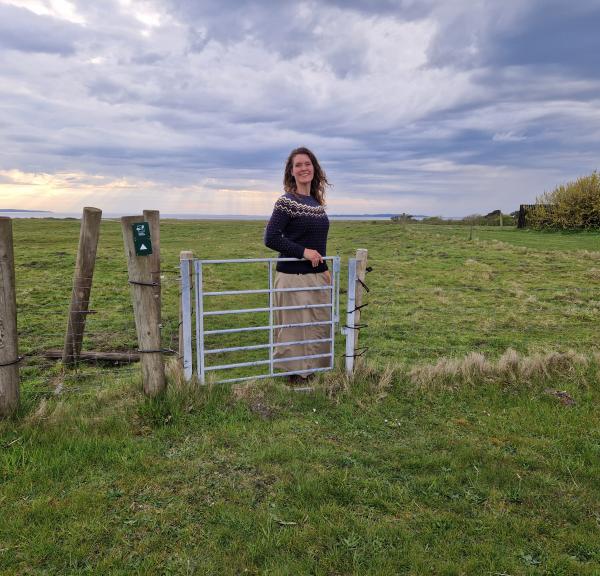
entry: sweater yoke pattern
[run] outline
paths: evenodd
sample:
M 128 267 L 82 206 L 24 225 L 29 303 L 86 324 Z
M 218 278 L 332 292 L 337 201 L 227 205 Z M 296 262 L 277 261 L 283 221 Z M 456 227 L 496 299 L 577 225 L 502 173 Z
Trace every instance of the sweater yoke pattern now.
M 304 216 L 322 218 L 328 217 L 322 205 L 312 206 L 303 204 L 286 196 L 281 196 L 277 201 L 275 205 L 275 210 L 280 210 L 292 217 L 297 216 Z

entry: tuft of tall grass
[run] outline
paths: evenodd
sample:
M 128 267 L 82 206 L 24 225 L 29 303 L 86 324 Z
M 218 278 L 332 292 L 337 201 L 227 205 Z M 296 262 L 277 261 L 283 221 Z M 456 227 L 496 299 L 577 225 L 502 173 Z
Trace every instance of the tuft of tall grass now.
M 414 366 L 408 373 L 410 381 L 420 388 L 451 389 L 466 385 L 472 386 L 489 382 L 495 382 L 505 385 L 529 386 L 541 381 L 559 376 L 566 377 L 577 377 L 592 364 L 599 366 L 600 354 L 596 353 L 590 357 L 571 350 L 564 352 L 553 351 L 533 353 L 529 355 L 522 355 L 510 347 L 495 361 L 487 359 L 482 353 L 472 352 L 461 358 L 441 357 L 434 363 Z

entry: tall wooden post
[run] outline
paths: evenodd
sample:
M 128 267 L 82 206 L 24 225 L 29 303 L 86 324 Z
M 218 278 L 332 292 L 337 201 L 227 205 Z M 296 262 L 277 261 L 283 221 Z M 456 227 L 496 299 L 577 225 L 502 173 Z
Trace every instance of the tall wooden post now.
M 357 276 L 358 280 L 365 282 L 367 263 L 368 253 L 368 249 L 357 249 L 356 253 L 357 265 Z M 359 309 L 355 310 L 354 325 L 359 325 L 361 318 L 361 311 L 359 307 L 363 304 L 363 293 L 364 289 L 362 284 L 357 280 L 355 291 L 355 307 Z M 355 329 L 354 342 L 355 354 L 358 347 L 359 337 L 360 331 Z M 355 362 L 359 359 L 355 358 Z
M 122 230 L 126 257 L 128 261 L 128 269 L 141 362 L 143 387 L 145 394 L 154 397 L 163 392 L 166 386 L 164 366 L 161 350 L 159 301 L 152 278 L 153 264 L 149 256 L 136 256 L 132 225 L 143 221 L 143 216 L 128 216 L 121 218 Z
M 14 256 L 11 218 L 0 217 L 0 418 L 11 415 L 18 408 L 20 391 L 19 386 L 17 316 L 15 285 Z
M 193 270 L 192 263 L 194 256 L 193 251 L 180 251 L 180 262 L 186 261 L 190 261 L 189 266 L 189 284 L 190 290 L 188 295 L 182 294 L 180 299 L 179 314 L 179 345 L 178 354 L 182 367 L 184 363 L 185 348 L 184 327 L 184 306 L 184 302 L 188 302 L 190 306 L 186 306 L 191 309 L 193 282 Z M 182 289 L 183 291 L 183 282 L 181 282 Z
M 143 210 L 143 216 L 145 221 L 149 222 L 152 242 L 153 253 L 149 256 L 151 263 L 151 273 L 152 279 L 156 284 L 154 291 L 157 296 L 159 308 L 159 322 L 162 322 L 161 289 L 160 249 L 160 212 L 157 210 Z
M 92 207 L 84 207 L 82 216 L 79 241 L 70 307 L 69 312 L 64 344 L 62 360 L 67 365 L 74 363 L 80 355 L 87 316 L 99 236 L 102 210 Z

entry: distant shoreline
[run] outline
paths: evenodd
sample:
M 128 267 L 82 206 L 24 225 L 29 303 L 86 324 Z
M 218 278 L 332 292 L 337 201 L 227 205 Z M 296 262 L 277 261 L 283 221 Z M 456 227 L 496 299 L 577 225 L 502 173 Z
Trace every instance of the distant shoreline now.
M 203 220 L 268 221 L 270 214 L 259 215 L 197 214 L 192 213 L 182 214 L 161 213 L 161 219 L 192 220 Z M 11 216 L 15 218 L 29 218 L 52 219 L 60 220 L 65 219 L 81 219 L 81 213 L 74 213 L 27 210 L 8 209 L 4 210 L 0 209 L 0 215 Z M 346 219 L 353 220 L 389 220 L 394 214 L 330 214 L 329 219 L 340 220 Z M 108 212 L 102 215 L 103 219 L 118 219 L 122 216 L 128 214 Z
M 0 213 L 37 213 L 46 214 L 50 214 L 54 213 L 52 211 L 40 210 L 35 210 L 13 209 L 0 209 Z
M 161 213 L 161 219 L 190 220 L 221 220 L 244 221 L 268 221 L 270 214 L 260 215 L 197 214 L 193 213 L 183 214 Z M 65 220 L 81 219 L 81 213 L 56 212 L 45 210 L 0 209 L 0 215 L 9 216 L 16 218 L 31 218 Z M 375 214 L 328 214 L 329 218 L 336 221 L 345 220 L 365 221 L 372 220 L 389 220 L 395 216 L 399 216 L 399 213 L 377 213 Z M 103 219 L 118 219 L 127 214 L 121 213 L 103 213 Z M 429 217 L 426 215 L 417 214 L 411 217 L 418 221 Z M 446 217 L 441 216 L 442 219 L 450 221 L 461 218 L 456 216 Z
M 160 218 L 175 220 L 262 220 L 266 221 L 270 218 L 270 214 L 249 215 L 243 214 L 174 214 L 162 213 Z M 66 220 L 81 219 L 81 213 L 53 212 L 50 210 L 20 210 L 15 208 L 0 209 L 0 215 L 10 215 L 16 218 L 48 218 L 58 220 Z M 336 220 L 388 220 L 398 214 L 390 212 L 391 213 L 365 214 L 328 214 L 329 218 Z M 124 213 L 109 213 L 102 214 L 103 219 L 113 219 L 128 215 Z M 428 217 L 420 214 L 412 217 L 419 220 Z

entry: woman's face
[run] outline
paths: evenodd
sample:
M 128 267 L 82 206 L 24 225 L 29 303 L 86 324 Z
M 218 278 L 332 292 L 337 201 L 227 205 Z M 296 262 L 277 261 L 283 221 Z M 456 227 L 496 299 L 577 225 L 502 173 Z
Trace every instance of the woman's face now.
M 311 161 L 308 155 L 304 154 L 298 154 L 294 156 L 292 163 L 292 175 L 294 176 L 297 185 L 302 184 L 310 184 L 314 175 L 314 169 Z

